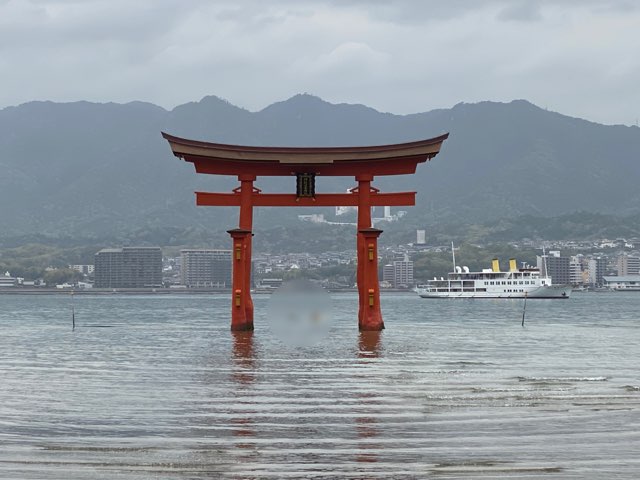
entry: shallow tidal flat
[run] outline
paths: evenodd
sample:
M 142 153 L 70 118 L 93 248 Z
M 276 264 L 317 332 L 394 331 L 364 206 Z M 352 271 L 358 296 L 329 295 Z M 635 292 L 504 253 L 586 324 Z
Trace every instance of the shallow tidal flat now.
M 636 478 L 640 468 L 640 320 L 637 316 L 640 294 L 579 294 L 568 300 L 528 301 L 525 327 L 521 328 L 522 302 L 513 300 L 429 300 L 410 295 L 386 295 L 382 299 L 387 329 L 381 334 L 358 334 L 355 294 L 333 296 L 334 323 L 329 336 L 313 347 L 297 348 L 283 345 L 270 329 L 265 314 L 270 296 L 256 296 L 256 332 L 252 335 L 229 333 L 227 296 L 76 296 L 76 331 L 71 330 L 71 299 L 65 296 L 3 296 L 0 318 L 0 478 L 32 479 L 339 478 L 558 478 L 567 479 Z

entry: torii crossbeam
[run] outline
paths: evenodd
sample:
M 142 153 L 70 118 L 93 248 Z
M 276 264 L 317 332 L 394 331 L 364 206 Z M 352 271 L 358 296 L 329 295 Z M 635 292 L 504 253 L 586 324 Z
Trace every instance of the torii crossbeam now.
M 418 164 L 429 160 L 437 155 L 448 134 L 421 141 L 382 146 L 311 148 L 238 146 L 197 141 L 176 137 L 163 132 L 162 136 L 168 141 L 174 155 L 194 164 L 197 173 L 237 176 L 240 185 L 230 193 L 196 192 L 197 206 L 240 206 L 239 227 L 228 231 L 233 240 L 231 330 L 253 330 L 253 306 L 250 289 L 253 207 L 276 206 L 316 206 L 353 206 L 358 208 L 357 233 L 357 283 L 359 295 L 359 330 L 380 330 L 384 328 L 380 305 L 377 241 L 383 231 L 373 228 L 371 221 L 371 206 L 414 206 L 416 192 L 381 193 L 370 184 L 377 175 L 414 174 Z M 296 176 L 296 194 L 265 193 L 253 186 L 258 176 Z M 354 176 L 358 185 L 347 193 L 315 193 L 315 176 Z

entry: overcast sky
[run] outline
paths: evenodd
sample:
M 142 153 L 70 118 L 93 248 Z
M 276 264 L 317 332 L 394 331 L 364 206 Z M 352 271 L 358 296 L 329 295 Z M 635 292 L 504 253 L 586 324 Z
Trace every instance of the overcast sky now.
M 270 0 L 0 0 L 0 108 L 32 100 L 120 102 L 143 99 L 169 108 L 213 94 L 252 111 L 304 91 L 334 102 L 363 103 L 382 111 L 408 113 L 484 100 L 508 101 L 522 97 L 548 109 L 604 123 L 635 124 L 640 114 L 640 1 L 626 0 Z

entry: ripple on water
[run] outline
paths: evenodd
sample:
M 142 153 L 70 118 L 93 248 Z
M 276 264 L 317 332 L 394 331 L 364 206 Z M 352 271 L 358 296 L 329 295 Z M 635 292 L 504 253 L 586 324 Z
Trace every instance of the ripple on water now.
M 355 296 L 334 297 L 335 326 L 327 340 L 313 347 L 293 348 L 280 344 L 259 315 L 255 334 L 230 334 L 227 323 L 228 307 L 225 296 L 76 297 L 76 332 L 70 332 L 68 298 L 2 296 L 0 351 L 0 477 L 25 479 L 184 478 L 408 478 L 632 478 L 640 468 L 640 387 L 636 296 L 584 295 L 565 302 L 537 302 L 528 306 L 528 328 L 520 328 L 521 305 L 510 302 L 428 302 L 409 296 L 384 297 L 386 329 L 382 334 L 358 334 L 352 317 L 358 302 Z M 264 310 L 267 298 L 255 297 L 257 313 Z

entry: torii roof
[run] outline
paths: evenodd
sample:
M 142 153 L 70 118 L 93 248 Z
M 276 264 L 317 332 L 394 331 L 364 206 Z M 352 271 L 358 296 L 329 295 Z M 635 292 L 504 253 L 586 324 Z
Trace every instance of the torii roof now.
M 175 156 L 192 163 L 198 173 L 229 175 L 252 174 L 256 175 L 285 176 L 301 173 L 314 173 L 318 175 L 340 176 L 367 173 L 377 176 L 382 175 L 411 174 L 415 172 L 418 163 L 426 162 L 438 154 L 442 144 L 448 137 L 448 133 L 434 138 L 412 142 L 388 145 L 347 147 L 264 147 L 231 145 L 198 141 L 181 138 L 162 132 L 162 136 L 168 141 Z

